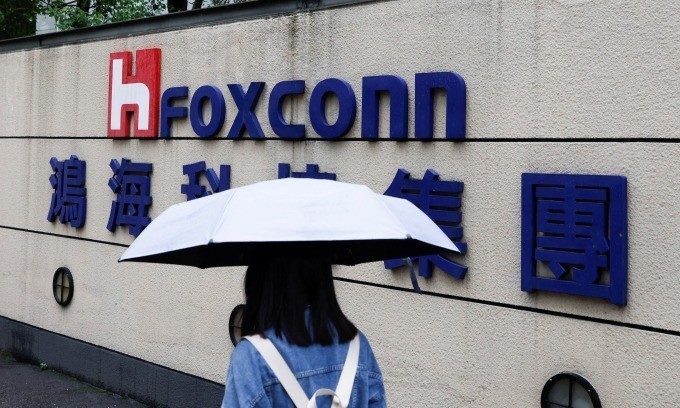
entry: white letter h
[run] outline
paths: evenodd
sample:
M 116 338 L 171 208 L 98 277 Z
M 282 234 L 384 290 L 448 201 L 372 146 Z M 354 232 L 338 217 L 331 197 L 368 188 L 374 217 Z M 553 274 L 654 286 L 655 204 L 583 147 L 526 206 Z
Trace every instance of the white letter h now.
M 123 105 L 137 105 L 138 109 L 138 117 L 136 118 L 137 128 L 140 130 L 149 130 L 149 114 L 150 92 L 146 84 L 142 83 L 135 83 L 123 84 L 123 59 L 114 59 L 113 63 L 111 91 L 111 99 L 110 122 L 112 130 L 121 130 L 121 125 L 122 109 Z

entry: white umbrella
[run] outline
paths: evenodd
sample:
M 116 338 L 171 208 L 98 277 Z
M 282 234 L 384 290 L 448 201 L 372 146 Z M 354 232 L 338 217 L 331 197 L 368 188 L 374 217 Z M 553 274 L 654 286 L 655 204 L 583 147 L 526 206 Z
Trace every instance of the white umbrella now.
M 325 256 L 334 264 L 354 265 L 358 263 L 460 251 L 430 218 L 407 200 L 376 194 L 365 186 L 326 180 L 288 178 L 257 183 L 172 206 L 151 222 L 121 257 L 120 261 L 132 261 L 189 265 L 205 268 L 219 266 L 248 265 L 255 257 L 289 254 Z

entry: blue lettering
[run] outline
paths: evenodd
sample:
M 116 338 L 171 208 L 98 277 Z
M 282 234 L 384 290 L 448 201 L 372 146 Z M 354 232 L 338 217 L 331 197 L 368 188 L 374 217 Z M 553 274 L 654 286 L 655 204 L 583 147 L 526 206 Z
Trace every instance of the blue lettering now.
M 419 139 L 429 139 L 433 137 L 434 103 L 433 89 L 443 89 L 446 93 L 446 125 L 445 138 L 450 139 L 460 139 L 465 137 L 466 123 L 466 83 L 460 75 L 450 72 L 435 72 L 433 73 L 419 73 L 415 75 L 415 137 Z
M 369 139 L 378 138 L 379 132 L 379 92 L 389 92 L 390 100 L 390 138 L 395 139 L 402 139 L 408 137 L 408 89 L 405 80 L 399 77 L 386 75 L 384 76 L 378 76 L 364 77 L 362 87 L 362 130 L 361 137 Z
M 188 87 L 184 86 L 185 87 L 173 87 L 169 88 L 163 93 L 161 101 L 161 125 L 160 138 L 169 138 L 171 135 L 171 123 L 172 119 L 186 118 L 188 114 L 188 109 L 185 107 L 176 107 L 172 106 L 173 99 L 188 98 Z
M 449 72 L 415 73 L 415 139 L 428 140 L 434 138 L 434 126 L 435 90 L 443 90 L 446 96 L 445 139 L 463 139 L 466 132 L 466 83 L 458 73 Z M 223 93 L 217 87 L 205 85 L 198 88 L 192 96 L 189 108 L 182 106 L 173 106 L 175 100 L 189 97 L 188 86 L 166 88 L 161 99 L 161 115 L 160 138 L 171 138 L 173 120 L 189 117 L 193 130 L 201 138 L 213 137 L 220 132 L 225 122 L 226 105 Z M 362 80 L 361 139 L 378 139 L 380 132 L 380 94 L 388 93 L 390 102 L 389 139 L 406 139 L 409 134 L 408 112 L 409 108 L 409 90 L 406 81 L 401 77 L 392 75 L 364 76 Z M 312 92 L 309 102 L 309 120 L 315 132 L 323 139 L 335 139 L 345 136 L 352 128 L 356 118 L 357 103 L 355 94 L 349 82 L 335 78 L 328 78 L 318 83 Z M 306 123 L 288 123 L 283 114 L 283 106 L 289 96 L 304 95 L 306 87 L 304 79 L 278 82 L 271 91 L 268 104 L 268 117 L 272 132 L 282 139 L 297 140 L 306 138 Z M 241 84 L 229 84 L 228 88 L 237 107 L 238 111 L 227 135 L 229 139 L 241 138 L 246 131 L 254 139 L 264 139 L 265 135 L 254 111 L 266 84 L 262 82 L 252 82 L 245 93 Z M 326 108 L 328 100 L 333 94 L 338 100 L 337 120 L 332 124 L 328 123 Z M 205 123 L 203 112 L 205 103 L 210 103 L 211 111 L 209 123 Z
M 235 102 L 239 110 L 237 115 L 227 136 L 230 139 L 240 138 L 247 129 L 251 138 L 256 139 L 260 139 L 264 138 L 264 133 L 254 112 L 255 107 L 264 88 L 265 82 L 252 82 L 249 87 L 247 93 L 244 93 L 242 86 L 239 84 L 229 84 L 228 87 Z
M 316 133 L 323 138 L 332 139 L 341 137 L 348 133 L 353 125 L 356 114 L 356 100 L 355 95 L 349 83 L 339 79 L 333 78 L 329 78 L 318 83 L 311 95 L 309 107 L 309 114 L 311 123 Z M 337 97 L 339 102 L 339 109 L 337 121 L 332 126 L 327 122 L 325 111 L 326 98 L 330 93 L 334 93 Z
M 225 99 L 222 93 L 217 87 L 205 85 L 198 88 L 192 97 L 190 107 L 190 119 L 193 130 L 200 138 L 207 138 L 215 136 L 221 129 L 225 121 L 226 109 Z M 203 117 L 203 105 L 206 101 L 210 102 L 211 108 L 211 113 L 210 122 L 206 124 Z
M 305 81 L 299 80 L 293 81 L 284 81 L 275 85 L 270 94 L 268 111 L 270 124 L 275 134 L 284 139 L 304 139 L 306 132 L 305 125 L 299 124 L 288 124 L 283 117 L 283 102 L 286 96 L 291 95 L 300 95 L 304 93 L 305 89 Z

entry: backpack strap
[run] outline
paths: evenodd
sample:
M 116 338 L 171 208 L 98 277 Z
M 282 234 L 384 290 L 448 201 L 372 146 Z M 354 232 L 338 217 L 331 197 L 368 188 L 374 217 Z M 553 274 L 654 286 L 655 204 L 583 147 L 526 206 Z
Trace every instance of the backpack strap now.
M 350 341 L 348 351 L 336 390 L 334 391 L 324 388 L 317 390 L 310 400 L 306 408 L 317 408 L 316 397 L 324 395 L 333 396 L 332 408 L 348 408 L 358 367 L 360 347 L 360 339 L 358 335 Z
M 347 408 L 347 406 L 341 405 L 340 397 L 338 395 L 335 391 L 325 388 L 323 388 L 316 391 L 312 396 L 306 408 L 317 408 L 316 398 L 320 396 L 332 396 L 333 398 L 331 408 Z
M 283 358 L 270 340 L 257 335 L 243 337 L 257 349 L 279 380 L 284 389 L 297 408 L 317 408 L 316 397 L 327 395 L 333 397 L 332 408 L 344 408 L 348 407 L 358 366 L 360 347 L 360 340 L 358 335 L 350 341 L 348 352 L 343 369 L 340 376 L 336 391 L 324 388 L 317 390 L 310 400 Z
M 360 348 L 360 339 L 358 334 L 350 341 L 347 355 L 336 390 L 337 395 L 339 396 L 343 407 L 348 407 L 358 367 Z
M 248 340 L 258 351 L 272 370 L 291 399 L 297 408 L 307 408 L 309 400 L 305 392 L 286 363 L 281 355 L 270 340 L 257 335 L 243 337 Z

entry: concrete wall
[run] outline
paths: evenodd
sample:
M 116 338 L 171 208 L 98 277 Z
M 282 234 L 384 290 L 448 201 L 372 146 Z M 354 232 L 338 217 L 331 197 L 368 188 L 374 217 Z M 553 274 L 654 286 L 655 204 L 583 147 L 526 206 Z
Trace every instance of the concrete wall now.
M 243 267 L 202 270 L 181 267 L 116 263 L 124 248 L 106 243 L 130 244 L 132 237 L 121 227 L 115 234 L 105 230 L 113 194 L 107 186 L 111 158 L 153 162 L 151 217 L 181 200 L 182 165 L 205 159 L 209 167 L 232 165 L 232 188 L 276 177 L 278 162 L 290 162 L 296 171 L 313 162 L 343 181 L 367 184 L 378 193 L 385 190 L 400 166 L 420 178 L 428 167 L 437 170 L 443 179 L 464 181 L 463 223 L 470 252 L 462 260 L 471 270 L 462 282 L 439 271 L 429 280 L 420 279 L 423 289 L 443 296 L 417 295 L 397 290 L 411 286 L 406 272 L 385 270 L 380 263 L 337 269 L 337 288 L 343 308 L 368 336 L 382 365 L 390 406 L 536 407 L 546 379 L 561 371 L 579 372 L 595 386 L 605 407 L 677 407 L 680 401 L 680 282 L 676 271 L 679 223 L 678 206 L 680 83 L 677 66 L 680 55 L 680 6 L 674 1 L 450 1 L 396 0 L 279 17 L 0 55 L 0 252 L 0 315 L 215 381 L 222 381 L 232 348 L 227 331 L 229 313 L 242 299 Z M 520 291 L 520 179 L 522 172 L 617 174 L 628 177 L 630 254 L 629 304 L 622 308 L 597 300 L 546 293 L 528 294 Z M 160 46 L 163 56 L 161 87 L 215 85 L 228 94 L 226 84 L 265 81 L 268 85 L 256 111 L 266 135 L 273 138 L 266 111 L 270 86 L 281 80 L 306 79 L 309 92 L 287 113 L 295 122 L 308 124 L 309 141 L 224 140 L 237 108 L 227 97 L 227 124 L 215 141 L 197 140 L 187 120 L 175 127 L 174 136 L 187 136 L 191 140 L 111 140 L 106 138 L 109 53 Z M 468 142 L 330 142 L 318 140 L 308 122 L 307 103 L 314 84 L 333 76 L 350 81 L 361 103 L 361 77 L 388 73 L 404 77 L 413 96 L 413 74 L 434 71 L 458 71 L 468 86 Z M 66 158 L 73 154 L 87 161 L 88 224 L 79 231 L 45 220 L 51 197 L 49 157 Z M 51 297 L 51 277 L 58 266 L 70 267 L 77 287 L 72 305 L 62 310 Z M 434 137 L 443 138 L 443 103 L 438 103 Z M 360 137 L 360 115 L 347 138 Z M 383 114 L 380 125 L 386 138 L 388 116 Z M 410 128 L 413 135 L 413 103 L 411 99 Z M 578 317 L 554 316 L 555 311 Z

